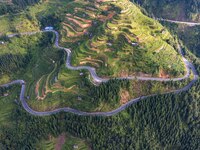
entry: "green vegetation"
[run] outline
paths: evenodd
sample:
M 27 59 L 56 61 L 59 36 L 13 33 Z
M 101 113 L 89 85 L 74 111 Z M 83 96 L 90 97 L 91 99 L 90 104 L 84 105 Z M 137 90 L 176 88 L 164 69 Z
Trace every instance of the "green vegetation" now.
M 134 80 L 130 81 L 126 80 L 110 80 L 109 82 L 100 84 L 99 86 L 94 86 L 88 78 L 87 72 L 83 72 L 77 71 L 78 72 L 68 70 L 63 66 L 58 74 L 58 77 L 53 77 L 54 82 L 48 82 L 46 77 L 42 77 L 45 81 L 46 79 L 45 83 L 40 80 L 39 85 L 37 81 L 36 89 L 40 90 L 42 94 L 41 96 L 37 96 L 37 94 L 32 94 L 28 102 L 31 107 L 35 110 L 43 111 L 56 109 L 62 107 L 69 107 L 84 111 L 109 111 L 117 108 L 121 105 L 127 103 L 130 99 L 135 98 L 146 95 L 155 94 L 155 93 L 159 94 L 171 91 L 184 86 L 190 82 L 190 79 L 183 82 L 167 82 L 145 81 L 140 81 Z M 26 95 L 30 95 L 28 91 Z M 80 75 L 81 72 L 84 75 Z M 30 88 L 33 91 L 37 91 Z
M 45 25 L 46 26 L 51 25 L 55 27 L 55 29 L 59 29 L 60 27 L 60 19 L 63 18 L 60 14 L 64 15 L 65 7 L 71 0 L 65 0 L 67 1 L 59 0 L 56 1 L 52 0 L 47 0 L 49 1 L 44 1 L 33 6 L 29 6 L 26 10 L 22 11 L 23 12 L 12 14 L 14 13 L 8 13 L 10 14 L 0 16 L 0 23 L 1 21 L 0 28 L 0 36 L 6 34 L 19 32 L 23 32 L 38 31 L 39 29 L 43 29 Z
M 178 37 L 184 44 L 186 48 L 198 57 L 200 57 L 200 53 L 199 49 L 200 43 L 199 37 L 200 33 L 199 26 L 195 26 L 191 27 L 186 25 L 180 25 L 166 22 L 162 22 L 162 24 L 168 28 L 171 32 L 172 33 Z
M 87 143 L 86 142 L 86 141 L 80 139 L 70 135 L 71 134 L 61 134 L 60 136 L 56 138 L 51 136 L 50 135 L 48 140 L 43 140 L 37 144 L 36 149 L 41 150 L 53 150 L 55 149 L 70 150 L 74 149 L 79 150 L 89 150 L 89 147 Z
M 169 77 L 180 76 L 184 74 L 184 69 L 183 64 L 178 54 L 175 49 L 176 45 L 172 37 L 168 31 L 156 21 L 143 15 L 139 9 L 129 1 L 119 1 L 106 1 L 104 2 L 92 1 L 92 3 L 88 1 L 76 1 L 67 5 L 66 14 L 63 24 L 63 29 L 61 30 L 62 36 L 62 42 L 64 46 L 72 48 L 73 52 L 73 57 L 72 61 L 73 65 L 89 65 L 95 67 L 100 76 L 105 76 L 114 77 L 134 75 Z
M 169 32 L 157 22 L 143 15 L 137 7 L 129 2 L 120 0 L 115 2 L 107 1 L 98 2 L 93 0 L 87 1 L 57 1 L 49 0 L 37 5 L 28 7 L 27 10 L 15 15 L 8 15 L 0 17 L 0 27 L 1 40 L 6 42 L 0 45 L 0 84 L 17 79 L 22 79 L 26 81 L 26 96 L 28 104 L 35 110 L 51 110 L 60 107 L 70 107 L 87 111 L 107 111 L 116 108 L 134 98 L 151 94 L 159 94 L 156 96 L 148 98 L 133 105 L 113 117 L 79 116 L 67 113 L 62 113 L 45 117 L 39 117 L 28 114 L 22 107 L 19 99 L 20 87 L 0 88 L 0 149 L 54 149 L 59 138 L 66 132 L 66 139 L 63 145 L 63 149 L 71 149 L 75 144 L 81 149 L 107 150 L 114 149 L 183 149 L 192 150 L 200 149 L 199 138 L 200 107 L 199 80 L 190 91 L 176 95 L 172 94 L 160 95 L 162 93 L 174 90 L 182 87 L 188 83 L 190 79 L 180 82 L 159 82 L 130 80 L 111 80 L 98 86 L 91 85 L 89 73 L 85 70 L 77 71 L 68 70 L 64 64 L 66 56 L 62 50 L 52 47 L 55 38 L 52 33 L 38 34 L 27 36 L 20 36 L 9 39 L 4 35 L 9 33 L 35 31 L 47 25 L 55 25 L 56 29 L 60 29 L 62 46 L 73 48 L 73 65 L 90 65 L 96 67 L 99 75 L 114 77 L 119 76 L 138 75 L 168 77 L 184 75 L 184 68 L 175 49 L 175 42 Z M 187 57 L 194 62 L 200 72 L 200 60 L 190 53 Z M 166 66 L 172 63 L 176 65 Z
M 61 32 L 63 36 L 62 41 L 63 45 L 69 45 L 73 50 L 73 65 L 75 65 L 81 58 L 83 62 L 77 65 L 90 65 L 96 67 L 99 75 L 108 76 L 114 76 L 143 75 L 148 76 L 159 75 L 161 77 L 167 77 L 176 76 L 184 73 L 184 69 L 180 57 L 174 49 L 174 41 L 170 33 L 157 22 L 143 15 L 137 7 L 128 1 L 123 5 L 121 1 L 113 2 L 107 1 L 99 5 L 99 1 L 90 3 L 87 1 L 83 2 L 79 1 L 73 2 L 56 2 L 50 1 L 27 8 L 28 10 L 19 14 L 14 18 L 22 18 L 22 22 L 25 21 L 23 16 L 26 16 L 28 20 L 34 21 L 37 29 L 39 24 L 43 27 L 54 22 L 57 29 L 61 28 L 60 20 L 63 21 Z M 1 76 L 1 83 L 20 78 L 27 82 L 26 96 L 29 104 L 33 109 L 41 111 L 50 110 L 61 107 L 69 107 L 87 111 L 108 111 L 118 107 L 123 104 L 127 103 L 130 99 L 146 95 L 171 91 L 177 88 L 183 87 L 189 80 L 182 83 L 166 83 L 146 81 L 140 81 L 112 80 L 97 87 L 91 84 L 89 74 L 85 70 L 77 71 L 72 71 L 67 69 L 64 64 L 66 56 L 62 50 L 53 47 L 54 37 L 50 32 L 44 34 L 40 34 L 15 37 L 10 39 L 5 36 L 2 37 L 6 42 L 0 46 L 2 50 L 1 53 L 2 65 L 0 66 L 3 74 Z M 68 31 L 65 37 L 65 30 L 69 29 L 69 20 L 76 31 L 72 36 Z M 62 3 L 64 5 L 60 9 L 53 13 L 52 12 L 57 6 L 61 6 Z M 83 6 L 88 7 L 87 11 L 84 11 L 84 15 L 79 14 L 85 10 Z M 91 46 L 95 44 L 97 47 L 91 51 Z M 76 32 L 82 32 L 83 27 L 85 31 L 83 35 Z M 131 45 L 131 41 L 137 43 L 135 46 Z M 111 45 L 104 47 L 105 43 L 111 43 Z M 12 27 L 17 25 L 11 22 Z M 63 14 L 58 17 L 58 12 Z M 65 11 L 65 7 L 70 8 Z M 100 63 L 104 63 L 103 67 Z M 72 10 L 74 13 L 72 17 Z M 128 15 L 130 17 L 123 17 Z M 99 58 L 92 58 L 97 56 Z M 113 30 L 112 28 L 118 28 Z M 69 41 L 70 39 L 75 41 Z M 22 32 L 18 29 L 17 31 Z
M 162 0 L 133 0 L 133 2 L 134 2 L 145 8 L 148 12 L 149 14 L 153 14 L 158 17 L 168 18 L 169 19 L 184 20 L 188 20 L 199 21 L 200 19 L 199 15 L 200 1 L 196 0 L 168 0 L 170 1 Z
M 61 31 L 63 36 L 62 43 L 66 46 L 70 46 L 73 50 L 73 65 L 88 65 L 96 67 L 99 75 L 113 77 L 133 75 L 142 75 L 166 77 L 182 76 L 184 72 L 183 62 L 182 64 L 180 57 L 174 49 L 175 44 L 170 34 L 157 22 L 143 15 L 137 7 L 128 1 L 126 1 L 122 6 L 122 1 L 113 2 L 107 1 L 100 4 L 100 2 L 83 2 L 79 1 L 73 2 L 61 2 L 46 1 L 42 3 L 28 8 L 27 11 L 20 13 L 15 16 L 11 15 L 0 18 L 3 23 L 1 32 L 5 34 L 11 32 L 22 32 L 39 30 L 39 28 L 48 25 L 53 25 L 58 29 L 64 28 Z M 56 12 L 55 8 L 59 8 Z
M 3 15 L 9 13 L 17 13 L 26 8 L 27 6 L 32 5 L 39 2 L 41 0 L 1 0 L 0 3 L 0 15 Z
M 160 96 L 160 95 L 146 99 L 138 103 L 131 106 L 127 109 L 117 115 L 110 117 L 90 117 L 78 116 L 66 113 L 62 113 L 48 117 L 37 117 L 27 114 L 20 105 L 14 105 L 12 111 L 9 110 L 9 118 L 11 126 L 5 125 L 1 125 L 0 132 L 0 145 L 2 149 L 33 149 L 37 147 L 39 143 L 43 142 L 42 138 L 48 140 L 50 135 L 57 137 L 63 133 L 69 133 L 74 136 L 77 136 L 83 139 L 84 138 L 90 141 L 91 149 L 100 150 L 104 149 L 108 150 L 113 149 L 167 149 L 171 148 L 174 149 L 186 149 L 191 150 L 200 148 L 199 141 L 199 123 L 200 119 L 199 114 L 199 101 L 200 97 L 199 92 L 200 81 L 188 92 L 175 95 L 171 94 Z M 5 106 L 4 104 L 1 108 Z
M 177 88 L 181 88 L 189 82 L 189 80 L 182 83 L 172 83 L 145 81 L 139 81 L 135 80 L 131 81 L 123 80 L 112 80 L 107 83 L 104 83 L 97 87 L 91 84 L 88 72 L 84 71 L 75 71 L 69 70 L 65 67 L 64 62 L 66 57 L 63 51 L 64 50 L 56 49 L 51 45 L 54 41 L 54 35 L 51 33 L 47 33 L 43 34 L 39 34 L 28 36 L 15 37 L 10 39 L 3 47 L 2 51 L 3 57 L 8 52 L 14 54 L 12 55 L 21 53 L 20 58 L 28 58 L 23 61 L 18 60 L 16 65 L 9 63 L 11 59 L 7 59 L 9 64 L 3 75 L 9 75 L 10 80 L 19 79 L 19 78 L 25 80 L 27 86 L 26 91 L 26 95 L 29 104 L 33 109 L 41 111 L 51 110 L 62 107 L 69 107 L 87 111 L 108 111 L 116 108 L 123 104 L 127 103 L 130 99 L 140 97 L 140 96 L 158 93 L 163 93 L 167 91 L 171 91 Z M 9 70 L 14 70 L 15 67 L 16 69 L 15 75 Z M 20 67 L 20 62 L 21 62 L 24 67 Z M 14 45 L 17 49 L 17 51 L 11 51 L 15 50 Z M 3 62 L 6 63 L 5 59 Z
M 13 71 L 15 71 L 21 68 L 24 68 L 24 65 L 30 61 L 30 57 L 28 53 L 30 53 L 28 49 L 33 46 L 38 44 L 38 39 L 34 37 L 26 38 L 28 37 L 20 37 L 22 38 L 17 37 L 15 38 L 13 38 L 1 45 L 0 46 L 1 50 L 0 57 L 1 62 L 2 62 L 0 66 L 1 73 L 10 73 Z
M 10 117 L 12 112 L 15 107 L 15 106 L 20 104 L 17 100 L 17 92 L 19 92 L 20 87 L 18 86 L 14 86 L 11 88 L 12 87 L 6 88 L 0 88 L 0 108 L 1 106 L 0 113 L 0 126 L 5 126 L 3 125 L 12 126 L 12 124 L 10 124 L 10 119 L 11 119 Z

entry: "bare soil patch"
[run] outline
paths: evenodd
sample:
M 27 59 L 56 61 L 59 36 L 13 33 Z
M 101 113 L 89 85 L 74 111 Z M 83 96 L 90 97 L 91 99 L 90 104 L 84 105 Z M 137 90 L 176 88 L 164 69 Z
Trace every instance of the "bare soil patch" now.
M 62 146 L 65 142 L 66 138 L 65 134 L 61 134 L 57 139 L 56 141 L 55 150 L 61 150 L 62 148 Z
M 130 99 L 130 97 L 129 92 L 125 90 L 121 90 L 120 95 L 121 98 L 120 101 L 121 106 L 122 104 L 126 104 Z

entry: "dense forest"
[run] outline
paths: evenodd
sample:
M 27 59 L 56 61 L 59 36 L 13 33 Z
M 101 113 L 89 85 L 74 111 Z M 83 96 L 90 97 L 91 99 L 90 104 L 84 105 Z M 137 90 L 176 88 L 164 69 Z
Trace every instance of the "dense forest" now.
M 142 7 L 140 8 L 145 8 L 148 14 L 153 17 L 161 17 L 169 19 L 179 20 L 192 21 L 199 22 L 200 20 L 200 1 L 198 0 L 135 0 L 133 1 Z M 200 56 L 200 52 L 199 48 L 200 44 L 200 30 L 199 26 L 190 27 L 188 26 L 180 25 L 171 23 L 163 22 L 162 23 L 163 25 L 167 27 L 171 32 L 178 36 L 178 38 L 182 40 L 186 47 L 187 48 L 194 54 L 199 57 Z
M 187 20 L 193 20 L 197 21 L 200 20 L 199 12 L 200 10 L 200 1 L 198 0 L 134 0 L 132 1 L 140 5 L 146 9 L 149 13 L 153 14 L 158 17 L 163 17 L 172 19 Z
M 89 93 L 90 97 L 92 97 L 92 102 L 96 104 L 97 106 L 102 102 L 109 104 L 114 106 L 115 105 L 119 104 L 120 98 L 120 90 L 121 88 L 126 89 L 128 90 L 130 87 L 130 83 L 132 83 L 128 80 L 113 80 L 115 79 L 108 81 L 107 83 L 103 83 L 98 86 L 94 86 L 90 84 L 89 83 L 90 89 L 91 89 Z
M 39 2 L 41 0 L 13 0 L 10 2 L 11 1 L 5 2 L 7 1 L 3 2 L 0 2 L 0 15 L 3 15 L 9 13 L 16 13 L 23 9 L 25 9 L 27 6 L 32 5 Z
M 87 139 L 91 144 L 92 149 L 99 150 L 110 150 L 116 149 L 120 150 L 129 149 L 180 149 L 195 150 L 200 149 L 200 128 L 199 124 L 200 120 L 200 100 L 200 93 L 199 95 L 200 81 L 188 92 L 175 95 L 171 94 L 165 95 L 160 95 L 146 99 L 138 103 L 133 105 L 124 111 L 112 117 L 86 117 L 65 113 L 61 113 L 53 116 L 45 117 L 37 117 L 27 114 L 21 106 L 17 104 L 11 115 L 12 122 L 12 126 L 0 126 L 0 145 L 1 149 L 34 149 L 34 144 L 40 141 L 41 137 L 48 139 L 48 135 L 57 136 L 64 132 L 67 132 L 79 137 Z
M 11 121 L 9 126 L 5 125 L 0 126 L 0 149 L 35 149 L 35 145 L 43 139 L 48 140 L 50 134 L 55 137 L 63 133 L 69 133 L 77 137 L 85 139 L 90 143 L 91 149 L 98 150 L 109 150 L 118 149 L 116 150 L 133 149 L 141 150 L 148 149 L 180 149 L 195 150 L 200 149 L 200 106 L 200 95 L 199 91 L 200 85 L 200 80 L 187 92 L 176 94 L 171 94 L 159 95 L 147 98 L 131 106 L 125 110 L 114 116 L 110 117 L 84 116 L 79 116 L 69 113 L 60 113 L 52 116 L 42 117 L 32 116 L 24 110 L 19 101 L 14 104 L 15 106 L 11 113 L 10 118 Z M 110 86 L 102 83 L 101 88 L 92 90 L 98 95 L 98 90 L 104 91 L 104 87 L 111 88 Z M 129 83 L 119 81 L 122 86 L 126 87 Z M 194 59 L 193 55 L 189 55 L 192 61 Z M 200 65 L 194 60 L 196 66 Z M 113 88 L 119 89 L 115 85 Z M 113 84 L 114 81 L 109 81 Z M 109 94 L 108 90 L 106 95 Z
M 200 57 L 200 48 L 199 50 L 200 44 L 200 27 L 198 26 L 191 27 L 189 26 L 179 25 L 171 23 L 166 22 L 162 22 L 162 24 L 168 28 L 171 32 L 172 33 L 180 39 L 184 44 L 186 48 L 194 54 L 196 55 L 194 56 Z
M 178 34 L 179 38 L 183 41 L 188 48 L 189 49 L 197 56 L 200 57 L 200 48 L 199 50 L 200 46 L 200 30 L 199 26 L 195 26 L 197 27 L 187 27 L 183 29 L 185 30 L 178 30 Z
M 5 42 L 7 52 L 3 53 L 5 51 L 5 47 L 2 47 L 2 53 L 0 56 L 0 73 L 9 73 L 11 74 L 13 72 L 18 71 L 23 68 L 24 69 L 26 69 L 26 67 L 32 58 L 33 56 L 32 52 L 39 47 L 41 48 L 42 47 L 46 46 L 50 43 L 51 39 L 52 36 L 47 36 L 50 34 L 44 35 L 39 35 L 38 33 L 38 36 L 33 36 L 29 38 L 26 36 L 20 36 L 20 35 L 7 40 L 4 40 Z M 37 39 L 42 39 L 42 42 L 40 42 L 40 40 Z M 3 37 L 0 37 L 0 41 L 2 38 Z M 4 39 L 5 39 L 4 35 L 3 38 Z M 27 48 L 28 50 L 27 52 L 26 50 Z M 25 51 L 23 54 L 24 49 Z

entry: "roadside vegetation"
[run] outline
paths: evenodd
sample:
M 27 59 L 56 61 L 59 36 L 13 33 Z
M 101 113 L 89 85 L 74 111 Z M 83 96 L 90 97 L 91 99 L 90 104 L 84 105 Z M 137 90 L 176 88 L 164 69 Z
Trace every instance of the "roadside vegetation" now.
M 112 80 L 107 83 L 103 83 L 96 87 L 91 83 L 89 74 L 84 70 L 76 71 L 68 70 L 65 65 L 66 55 L 63 50 L 54 48 L 53 46 L 54 40 L 54 35 L 51 33 L 45 33 L 43 34 L 39 33 L 35 35 L 29 35 L 10 38 L 5 47 L 2 52 L 9 53 L 13 50 L 13 46 L 18 46 L 12 54 L 21 53 L 19 58 L 28 58 L 21 61 L 21 65 L 25 66 L 20 68 L 20 59 L 18 60 L 16 66 L 15 64 L 9 63 L 11 59 L 7 59 L 9 65 L 6 67 L 12 70 L 16 70 L 14 74 L 8 69 L 3 70 L 3 76 L 9 75 L 10 80 L 21 79 L 26 80 L 26 98 L 30 106 L 34 109 L 40 111 L 52 110 L 56 108 L 65 107 L 70 107 L 85 111 L 108 111 L 116 108 L 128 102 L 130 99 L 140 97 L 145 95 L 168 92 L 178 88 L 180 88 L 187 84 L 190 80 L 186 80 L 185 82 L 173 82 L 169 83 L 165 82 L 141 81 L 134 80 L 130 81 L 126 80 Z M 3 60 L 4 64 L 7 62 Z
M 167 30 L 156 21 L 143 15 L 139 9 L 128 0 L 124 1 L 117 0 L 119 1 L 106 1 L 102 2 L 94 1 L 92 3 L 88 1 L 76 1 L 67 5 L 67 8 L 72 8 L 66 10 L 66 15 L 62 24 L 62 28 L 61 32 L 62 36 L 62 44 L 66 47 L 70 47 L 73 51 L 72 65 L 89 65 L 95 67 L 100 76 L 111 77 L 124 77 L 132 75 L 147 76 L 169 77 L 182 76 L 184 73 L 184 67 L 180 56 L 176 50 L 176 44 L 173 38 Z
M 148 14 L 153 15 L 157 17 L 161 17 L 170 19 L 174 19 L 184 21 L 196 21 L 196 22 L 200 21 L 199 9 L 200 7 L 200 1 L 196 0 L 168 0 L 170 1 L 162 0 L 133 0 L 133 2 L 139 5 L 147 10 Z
M 5 111 L 8 115 L 9 122 L 1 122 L 0 131 L 0 145 L 1 149 L 36 149 L 41 142 L 48 147 L 54 147 L 53 144 L 48 142 L 50 137 L 58 137 L 64 133 L 70 133 L 69 134 L 82 139 L 87 139 L 87 143 L 91 143 L 91 149 L 100 150 L 104 149 L 108 150 L 115 149 L 159 149 L 163 148 L 166 149 L 170 148 L 175 149 L 186 149 L 191 150 L 200 148 L 199 141 L 199 106 L 199 80 L 192 89 L 186 93 L 176 94 L 158 95 L 154 97 L 148 98 L 138 103 L 131 106 L 124 111 L 112 117 L 89 117 L 79 116 L 67 113 L 61 113 L 47 117 L 39 117 L 33 116 L 24 111 L 24 109 L 19 105 L 13 103 L 13 108 Z M 6 102 L 12 104 L 13 100 L 9 98 L 4 102 Z M 0 108 L 5 108 L 5 103 Z M 15 95 L 20 92 L 18 91 Z
M 184 67 L 176 48 L 176 42 L 168 31 L 156 21 L 143 15 L 137 7 L 127 0 L 110 1 L 106 0 L 75 1 L 49 0 L 29 7 L 25 6 L 26 10 L 16 14 L 10 13 L 0 17 L 0 33 L 1 37 L 0 52 L 0 85 L 16 79 L 22 79 L 26 81 L 26 99 L 31 108 L 40 111 L 51 110 L 62 107 L 69 107 L 85 111 L 107 111 L 112 110 L 128 102 L 130 99 L 152 94 L 158 94 L 131 106 L 117 115 L 109 117 L 91 117 L 79 116 L 67 113 L 61 113 L 51 116 L 39 117 L 28 114 L 22 107 L 19 100 L 20 86 L 15 86 L 7 88 L 0 88 L 0 149 L 50 149 L 55 148 L 57 142 L 64 134 L 66 138 L 65 142 L 61 141 L 62 149 L 70 149 L 76 145 L 81 149 L 107 150 L 112 149 L 185 149 L 189 150 L 200 149 L 199 141 L 200 103 L 199 89 L 200 85 L 199 80 L 192 89 L 187 92 L 178 94 L 162 94 L 182 87 L 188 83 L 190 79 L 179 82 L 165 82 L 129 80 L 118 80 L 114 79 L 96 86 L 91 83 L 89 73 L 84 70 L 76 71 L 68 70 L 65 66 L 66 55 L 63 50 L 57 49 L 53 46 L 55 38 L 52 33 L 39 33 L 34 35 L 20 36 L 9 38 L 5 35 L 18 32 L 38 31 L 46 26 L 54 26 L 62 36 L 61 42 L 63 46 L 71 48 L 73 53 L 72 65 L 85 65 L 94 66 L 102 77 L 114 77 L 134 75 L 144 76 L 175 77 L 184 75 Z M 200 72 L 200 60 L 190 53 L 186 54 L 192 61 Z
M 134 0 L 134 2 L 141 6 L 145 8 L 146 10 L 142 9 L 146 12 L 146 11 L 152 16 L 160 18 L 172 19 L 175 20 L 182 21 L 199 22 L 200 20 L 199 10 L 200 2 L 196 0 L 191 0 L 189 1 L 185 0 L 181 0 L 169 1 L 169 2 L 162 0 L 145 0 L 147 1 L 141 0 Z M 199 26 L 193 26 L 193 27 L 185 25 L 170 23 L 166 22 L 162 22 L 163 25 L 167 27 L 170 31 L 172 33 L 178 36 L 178 38 L 182 40 L 187 49 L 197 56 L 198 57 L 200 57 L 200 53 L 199 48 L 200 44 L 199 40 L 200 34 Z
M 73 51 L 73 65 L 87 65 L 94 66 L 97 70 L 99 75 L 104 76 L 114 77 L 134 75 L 145 76 L 173 77 L 178 76 L 182 76 L 184 73 L 184 69 L 183 64 L 176 50 L 176 45 L 172 37 L 168 31 L 157 22 L 143 15 L 137 7 L 127 0 L 125 1 L 84 1 L 56 1 L 49 0 L 26 8 L 26 10 L 16 14 L 10 14 L 0 17 L 0 35 L 3 36 L 10 33 L 23 32 L 37 31 L 44 28 L 46 26 L 52 26 L 62 34 L 62 42 L 63 46 L 71 48 Z
M 88 65 L 96 68 L 98 75 L 108 77 L 124 77 L 132 75 L 145 76 L 157 76 L 165 78 L 181 76 L 185 73 L 183 64 L 178 53 L 175 49 L 175 42 L 169 32 L 157 22 L 143 15 L 139 9 L 129 1 L 123 3 L 120 0 L 115 2 L 109 1 L 100 2 L 96 1 L 92 1 L 92 3 L 79 1 L 57 2 L 50 1 L 30 7 L 24 12 L 19 13 L 9 25 L 15 26 L 27 20 L 35 22 L 36 28 L 30 28 L 35 31 L 53 23 L 54 27 L 60 30 L 62 36 L 61 43 L 66 47 L 71 48 L 73 53 L 72 60 L 73 65 Z M 97 87 L 92 84 L 89 73 L 85 70 L 75 71 L 70 70 L 65 67 L 66 54 L 60 49 L 53 48 L 54 36 L 52 33 L 40 33 L 33 35 L 20 36 L 9 38 L 5 35 L 13 32 L 9 29 L 4 31 L 1 39 L 5 42 L 0 45 L 1 51 L 0 58 L 2 63 L 0 64 L 1 74 L 1 83 L 5 83 L 11 80 L 22 79 L 26 81 L 26 98 L 30 106 L 34 109 L 40 111 L 52 110 L 56 108 L 65 107 L 69 107 L 85 111 L 107 111 L 112 110 L 126 103 L 131 99 L 147 95 L 168 92 L 182 87 L 188 83 L 190 79 L 183 82 L 168 82 L 138 81 L 137 79 L 132 81 L 114 79 Z M 22 27 L 23 31 L 19 29 L 14 29 L 18 32 L 28 32 L 30 29 Z M 71 26 L 76 31 L 72 34 L 68 31 Z M 56 12 L 52 13 L 56 6 L 62 6 Z M 14 20 L 22 18 L 19 22 Z M 58 12 L 64 15 L 58 16 Z M 9 18 L 7 15 L 2 18 Z M 66 10 L 63 8 L 71 8 Z
M 26 9 L 28 6 L 33 5 L 39 2 L 41 0 L 1 0 L 0 3 L 0 15 L 13 14 L 21 12 L 21 11 Z
M 199 51 L 200 42 L 199 38 L 200 33 L 199 26 L 195 26 L 179 25 L 175 24 L 166 22 L 162 22 L 162 24 L 168 28 L 171 32 L 172 33 L 176 36 L 183 42 L 186 49 L 187 49 L 195 55 L 195 56 L 200 57 L 200 49 Z

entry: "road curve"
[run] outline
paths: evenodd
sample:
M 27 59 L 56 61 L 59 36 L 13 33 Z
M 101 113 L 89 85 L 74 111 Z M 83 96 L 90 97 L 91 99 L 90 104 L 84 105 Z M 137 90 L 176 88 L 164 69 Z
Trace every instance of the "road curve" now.
M 61 112 L 68 112 L 79 115 L 88 116 L 111 116 L 116 114 L 122 111 L 131 105 L 146 98 L 151 97 L 157 95 L 155 94 L 132 99 L 127 103 L 114 110 L 107 112 L 85 112 L 74 109 L 67 107 L 55 109 L 56 110 L 42 112 L 36 111 L 29 107 L 26 101 L 25 96 L 26 84 L 24 80 L 15 80 L 15 81 L 2 85 L 0 85 L 0 87 L 7 87 L 16 84 L 21 84 L 20 100 L 24 109 L 29 113 L 36 116 L 46 116 L 54 114 Z M 190 71 L 191 70 L 193 74 L 193 78 L 191 82 L 183 88 L 169 92 L 168 93 L 178 93 L 186 91 L 191 88 L 191 87 L 198 79 L 198 75 L 196 70 L 193 64 L 188 61 L 183 55 L 182 49 L 181 49 L 179 45 L 179 52 L 182 57 L 184 63 L 186 68 L 186 73 L 183 77 L 177 78 L 167 78 L 169 79 L 159 78 L 143 77 L 133 76 L 122 78 L 116 78 L 119 79 L 130 79 L 128 80 L 135 79 L 142 80 L 163 81 L 179 81 L 190 77 Z M 68 69 L 75 70 L 82 70 L 84 69 L 89 71 L 91 76 L 95 82 L 101 83 L 106 82 L 110 79 L 105 79 L 98 76 L 95 70 L 95 68 L 88 66 L 76 66 L 78 67 L 71 66 L 71 50 L 63 47 L 59 46 L 59 35 L 57 31 L 53 30 L 49 30 L 47 31 L 38 31 L 41 32 L 52 32 L 56 35 L 55 44 L 56 47 L 62 49 L 67 53 L 66 66 Z M 20 33 L 21 36 L 22 35 L 31 35 L 39 32 L 28 32 L 26 33 Z M 8 35 L 8 37 L 12 37 L 18 35 L 20 34 L 11 34 L 12 35 Z M 163 93 L 166 94 L 168 94 L 167 93 Z
M 76 66 L 78 67 L 71 66 L 71 57 L 72 53 L 70 49 L 59 46 L 59 35 L 57 31 L 53 30 L 49 30 L 47 31 L 40 31 L 43 32 L 52 32 L 56 35 L 55 44 L 56 47 L 62 49 L 67 53 L 66 66 L 68 69 L 75 70 L 87 70 L 89 71 L 92 78 L 95 82 L 99 83 L 104 82 L 106 82 L 111 79 L 107 78 L 102 78 L 97 75 L 95 68 L 88 66 Z M 147 77 L 133 76 L 123 77 L 119 77 L 114 79 L 130 79 L 128 80 L 134 79 L 143 80 L 160 81 L 178 81 L 183 80 L 189 77 L 190 75 L 190 65 L 189 61 L 185 58 L 184 57 L 183 52 L 179 45 L 178 44 L 179 48 L 179 52 L 182 57 L 182 59 L 184 63 L 186 69 L 186 73 L 183 77 L 175 78 L 165 78 Z M 35 31 L 34 33 L 36 33 Z M 27 34 L 26 32 L 25 34 Z M 31 32 L 30 34 L 32 34 Z

